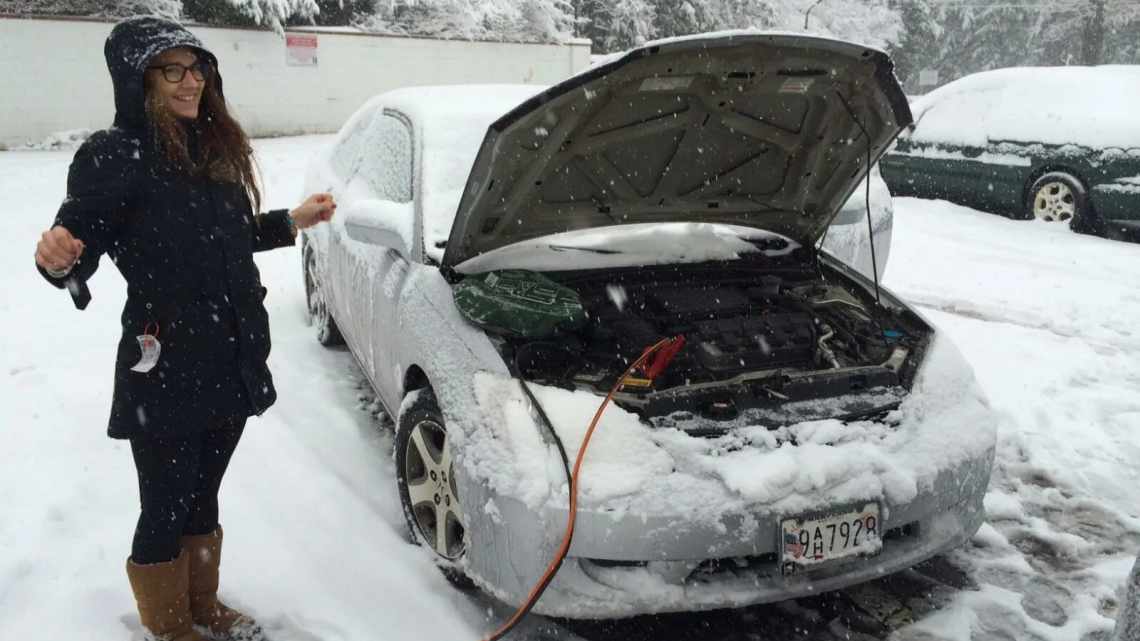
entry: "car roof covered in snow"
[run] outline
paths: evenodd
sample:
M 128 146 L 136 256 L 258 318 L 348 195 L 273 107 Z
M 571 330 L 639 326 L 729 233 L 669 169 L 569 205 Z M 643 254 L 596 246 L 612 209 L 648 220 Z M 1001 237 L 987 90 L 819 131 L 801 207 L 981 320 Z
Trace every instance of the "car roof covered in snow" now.
M 915 140 L 981 147 L 991 142 L 1038 143 L 1052 145 L 1078 145 L 1098 149 L 1140 147 L 1140 120 L 1135 117 L 1135 105 L 1140 103 L 1140 65 L 1107 65 L 1096 67 L 1060 67 L 1008 68 L 973 74 L 943 86 L 915 101 L 912 108 L 917 125 L 910 139 Z
M 369 112 L 369 107 L 379 106 L 398 111 L 411 119 L 416 129 L 415 135 L 420 136 L 423 227 L 423 242 L 426 255 L 437 262 L 441 259 L 467 178 L 490 124 L 518 105 L 545 89 L 544 85 L 488 84 L 407 87 L 390 91 L 375 97 L 357 113 Z

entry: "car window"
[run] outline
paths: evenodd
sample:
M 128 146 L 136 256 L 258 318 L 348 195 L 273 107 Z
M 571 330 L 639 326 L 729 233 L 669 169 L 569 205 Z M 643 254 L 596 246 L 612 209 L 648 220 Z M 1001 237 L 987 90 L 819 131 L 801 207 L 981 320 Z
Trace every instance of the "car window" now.
M 373 120 L 371 111 L 357 117 L 332 151 L 330 163 L 335 174 L 343 181 L 347 182 L 354 171 L 364 149 L 365 133 Z
M 365 137 L 365 153 L 358 170 L 358 176 L 366 181 L 373 192 L 379 199 L 402 203 L 410 202 L 412 198 L 412 172 L 413 162 L 412 133 L 404 121 L 392 115 L 385 114 L 375 119 Z

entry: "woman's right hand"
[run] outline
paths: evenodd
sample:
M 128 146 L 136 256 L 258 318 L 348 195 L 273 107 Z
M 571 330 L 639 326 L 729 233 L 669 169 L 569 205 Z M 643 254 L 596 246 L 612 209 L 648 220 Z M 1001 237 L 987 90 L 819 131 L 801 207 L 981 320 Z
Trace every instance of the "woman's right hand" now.
M 69 272 L 84 250 L 84 243 L 80 240 L 75 238 L 65 227 L 58 225 L 42 234 L 41 240 L 37 243 L 36 256 L 36 263 L 46 271 L 57 274 Z

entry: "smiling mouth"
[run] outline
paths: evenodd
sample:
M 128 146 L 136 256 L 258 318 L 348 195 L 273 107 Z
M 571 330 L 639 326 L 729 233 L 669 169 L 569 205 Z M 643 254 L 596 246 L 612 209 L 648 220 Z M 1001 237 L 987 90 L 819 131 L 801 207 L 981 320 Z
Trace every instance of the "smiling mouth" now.
M 199 99 L 199 95 L 181 96 L 177 96 L 173 96 L 175 101 L 185 103 L 194 103 Z

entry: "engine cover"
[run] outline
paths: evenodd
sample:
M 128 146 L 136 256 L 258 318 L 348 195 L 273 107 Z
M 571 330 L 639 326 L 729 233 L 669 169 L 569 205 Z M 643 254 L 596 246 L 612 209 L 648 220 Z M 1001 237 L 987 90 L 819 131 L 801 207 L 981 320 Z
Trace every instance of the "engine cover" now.
M 813 362 L 817 333 L 812 317 L 807 313 L 787 312 L 696 322 L 696 336 L 691 337 L 699 363 L 710 371 L 720 373 L 760 369 L 768 369 Z

